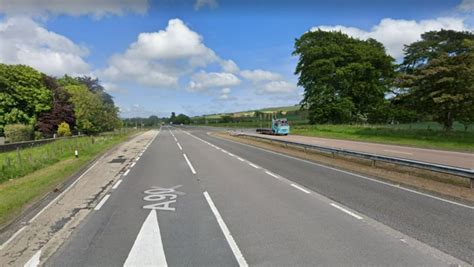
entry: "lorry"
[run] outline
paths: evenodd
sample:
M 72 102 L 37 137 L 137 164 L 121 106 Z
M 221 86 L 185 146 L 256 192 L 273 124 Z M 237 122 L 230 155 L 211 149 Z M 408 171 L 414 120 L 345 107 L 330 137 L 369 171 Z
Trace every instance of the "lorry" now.
M 263 134 L 280 135 L 288 135 L 290 131 L 290 128 L 288 122 L 286 118 L 282 118 L 278 119 L 276 118 L 272 118 L 272 121 L 271 128 L 258 128 L 257 127 L 256 132 Z

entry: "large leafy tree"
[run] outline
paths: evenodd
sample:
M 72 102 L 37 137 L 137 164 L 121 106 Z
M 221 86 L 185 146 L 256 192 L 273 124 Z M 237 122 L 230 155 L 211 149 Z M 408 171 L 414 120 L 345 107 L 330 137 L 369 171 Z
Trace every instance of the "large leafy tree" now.
M 74 110 L 76 121 L 76 126 L 77 130 L 83 133 L 90 134 L 94 134 L 102 131 L 103 129 L 102 121 L 101 116 L 103 115 L 101 111 L 102 105 L 100 98 L 96 95 L 88 90 L 86 86 L 80 85 L 65 85 L 64 88 L 70 96 L 70 99 L 74 106 Z
M 401 89 L 399 98 L 408 103 L 412 103 L 411 107 L 421 113 L 430 114 L 434 120 L 442 124 L 446 130 L 451 130 L 455 119 L 467 124 L 473 122 L 474 104 L 474 34 L 470 32 L 459 32 L 451 30 L 429 31 L 421 35 L 422 39 L 405 47 L 405 57 L 401 67 L 402 74 L 399 81 Z
M 34 69 L 24 65 L 12 65 L 0 64 L 0 132 L 3 132 L 3 128 L 7 124 L 19 123 L 33 125 L 36 123 L 38 115 L 51 109 L 52 93 L 43 83 L 42 74 Z
M 45 86 L 51 90 L 53 94 L 53 101 L 51 110 L 47 112 L 42 113 L 39 117 L 36 126 L 39 131 L 46 135 L 50 136 L 57 132 L 58 127 L 61 123 L 65 122 L 72 128 L 74 127 L 75 123 L 74 107 L 70 101 L 70 97 L 64 88 L 60 87 L 55 79 L 47 75 L 43 75 L 43 79 Z
M 319 30 L 305 33 L 295 41 L 295 48 L 293 55 L 300 56 L 295 72 L 299 77 L 298 85 L 304 87 L 304 97 L 302 101 L 302 108 L 308 108 L 310 123 L 341 123 L 353 121 L 359 118 L 365 118 L 369 119 L 374 116 L 385 102 L 384 97 L 389 92 L 394 76 L 395 71 L 394 59 L 387 54 L 382 44 L 373 39 L 361 40 L 352 38 L 340 32 L 330 32 Z

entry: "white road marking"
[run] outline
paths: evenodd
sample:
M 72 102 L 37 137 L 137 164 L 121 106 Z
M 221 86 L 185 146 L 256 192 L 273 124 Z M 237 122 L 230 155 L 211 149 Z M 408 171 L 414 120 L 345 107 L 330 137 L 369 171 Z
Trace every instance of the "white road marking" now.
M 192 173 L 195 174 L 196 174 L 196 172 L 194 168 L 189 160 L 186 155 L 186 154 L 183 153 L 183 155 L 188 165 L 191 170 Z
M 311 192 L 297 185 L 292 183 L 291 186 L 297 189 L 298 189 L 303 192 L 307 194 L 308 194 Z
M 122 180 L 121 179 L 117 181 L 112 188 L 113 189 L 119 188 L 117 187 L 121 184 Z
M 175 142 L 177 142 L 179 141 L 175 138 L 177 137 L 174 137 Z
M 179 142 L 177 144 L 180 150 L 182 150 L 182 148 Z
M 224 139 L 218 137 L 214 137 L 219 139 L 255 149 L 259 150 L 284 157 L 303 162 L 317 166 L 342 173 L 356 177 L 374 182 L 388 186 L 396 188 L 416 194 L 448 203 L 462 207 L 474 210 L 474 206 L 471 206 L 457 202 L 445 199 L 428 194 L 424 193 L 414 190 L 398 185 L 378 180 L 361 175 L 342 170 L 331 167 L 306 160 L 287 155 L 278 152 L 272 151 L 258 147 L 230 140 Z
M 123 176 L 127 176 L 130 171 L 130 169 L 127 169 L 123 175 Z
M 248 162 L 249 165 L 257 169 L 261 168 L 260 167 L 250 162 Z
M 40 262 L 41 250 L 38 250 L 27 263 L 25 263 L 24 267 L 34 267 L 38 266 Z
M 133 168 L 135 166 L 136 162 L 133 162 L 130 167 L 131 168 Z
M 26 229 L 26 226 L 21 227 L 17 232 L 16 232 L 6 241 L 1 245 L 0 246 L 0 250 L 1 250 L 5 247 L 23 231 Z
M 244 160 L 245 162 L 245 160 L 239 157 L 237 157 L 237 159 L 243 162 Z
M 230 156 L 234 157 L 235 155 L 229 152 L 227 154 Z
M 280 179 L 280 177 L 279 177 L 275 174 L 272 173 L 268 171 L 265 171 L 265 173 L 277 179 Z
M 382 151 L 389 152 L 403 154 L 409 155 L 413 155 L 413 153 L 399 151 L 393 150 L 384 150 Z
M 30 223 L 31 223 L 39 216 L 48 208 L 54 203 L 56 203 L 59 198 L 61 197 L 73 187 L 78 182 L 93 168 L 107 155 L 104 155 L 100 158 L 88 169 L 70 185 L 60 194 L 52 201 L 47 205 L 39 212 L 32 218 L 27 222 Z
M 137 162 L 140 158 L 140 156 L 136 158 L 136 160 Z
M 97 205 L 94 209 L 95 210 L 100 210 L 100 209 L 105 203 L 109 198 L 110 196 L 110 194 L 108 194 L 103 197 L 103 198 Z
M 359 220 L 363 219 L 362 217 L 342 207 L 334 203 L 331 203 L 330 205 L 350 215 L 354 217 Z
M 166 256 L 165 255 L 156 210 L 151 210 L 140 230 L 135 241 L 131 250 L 124 264 L 125 267 L 132 266 L 167 266 Z
M 216 218 L 219 225 L 228 243 L 231 248 L 236 259 L 240 266 L 248 266 L 248 265 L 245 259 L 235 241 L 225 223 L 219 212 L 213 202 L 210 196 L 206 190 L 204 193 L 203 193 L 213 213 Z

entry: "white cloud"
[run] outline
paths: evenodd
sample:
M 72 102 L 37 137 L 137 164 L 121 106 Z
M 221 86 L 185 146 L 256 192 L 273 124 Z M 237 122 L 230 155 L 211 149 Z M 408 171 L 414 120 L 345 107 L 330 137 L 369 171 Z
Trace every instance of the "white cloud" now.
M 268 71 L 266 71 L 259 69 L 255 69 L 257 70 L 244 70 L 240 72 L 240 75 L 248 80 L 253 81 L 251 82 L 271 81 L 281 80 L 283 78 L 280 74 Z
M 47 30 L 29 18 L 21 17 L 12 17 L 0 23 L 0 62 L 8 64 L 23 64 L 31 66 L 47 74 L 55 76 L 61 76 L 65 74 L 77 75 L 89 73 L 90 69 L 89 65 L 82 58 L 88 55 L 88 49 L 82 46 L 76 44 L 69 39 L 63 36 Z
M 417 21 L 413 20 L 400 20 L 388 18 L 382 19 L 379 24 L 375 25 L 368 31 L 353 27 L 348 27 L 340 25 L 334 26 L 330 26 L 324 25 L 313 27 L 312 31 L 319 29 L 326 31 L 341 31 L 351 36 L 363 39 L 373 38 L 384 44 L 388 53 L 398 60 L 403 56 L 403 48 L 405 44 L 410 44 L 420 39 L 423 32 L 444 29 L 450 29 L 460 31 L 465 30 L 469 30 L 463 19 L 459 18 L 445 17 L 446 18 L 441 18 Z
M 296 92 L 298 87 L 294 84 L 286 81 L 272 81 L 267 83 L 266 83 L 258 87 L 257 88 L 257 94 L 291 94 Z
M 237 98 L 230 96 L 231 90 L 230 88 L 222 88 L 220 92 L 218 98 L 217 96 L 217 100 L 222 101 L 229 101 L 234 100 Z
M 217 0 L 196 0 L 195 5 L 195 9 L 198 10 L 203 7 L 206 6 L 208 6 L 212 9 L 217 7 L 218 5 L 218 4 Z
M 100 18 L 109 15 L 122 15 L 128 12 L 143 14 L 148 10 L 148 0 L 83 0 L 79 1 L 75 0 L 11 0 L 0 0 L 0 12 L 9 16 L 14 15 L 43 16 L 54 15 L 59 15 L 63 14 L 76 16 L 87 15 L 91 15 L 96 18 Z
M 224 73 L 212 72 L 208 73 L 203 71 L 201 71 L 192 76 L 187 88 L 188 90 L 193 92 L 200 91 L 206 91 L 211 88 L 220 87 L 227 87 L 239 85 L 241 81 L 236 76 L 231 73 Z
M 463 12 L 474 12 L 474 0 L 464 0 L 459 4 L 458 9 Z
M 239 68 L 235 62 L 231 60 L 221 60 L 220 64 L 224 72 L 235 73 L 239 72 L 240 69 Z
M 106 79 L 112 81 L 134 81 L 142 85 L 154 87 L 173 87 L 177 86 L 179 78 L 183 75 L 193 72 L 197 67 L 204 67 L 212 63 L 220 63 L 225 61 L 221 59 L 209 48 L 205 46 L 200 35 L 190 29 L 180 19 L 171 19 L 165 30 L 155 32 L 139 34 L 136 42 L 132 43 L 126 51 L 122 54 L 116 54 L 109 59 L 109 66 L 98 72 Z

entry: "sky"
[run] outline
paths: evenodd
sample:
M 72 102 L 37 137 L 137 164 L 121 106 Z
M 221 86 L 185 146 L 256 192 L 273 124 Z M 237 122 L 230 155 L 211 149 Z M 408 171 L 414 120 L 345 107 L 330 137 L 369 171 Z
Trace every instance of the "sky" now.
M 384 44 L 386 51 L 399 62 L 403 57 L 403 46 L 419 40 L 421 33 L 432 30 L 447 29 L 474 31 L 474 0 L 401 0 L 397 1 L 365 0 L 360 1 L 342 0 L 321 1 L 313 0 L 155 0 L 0 0 L 0 62 L 8 64 L 27 64 L 51 76 L 59 77 L 64 75 L 97 77 L 118 106 L 122 117 L 169 116 L 171 112 L 182 113 L 192 116 L 298 104 L 302 97 L 303 89 L 297 86 L 298 77 L 294 73 L 298 58 L 292 55 L 295 40 L 306 32 L 317 29 L 341 31 L 360 39 L 374 38 Z

